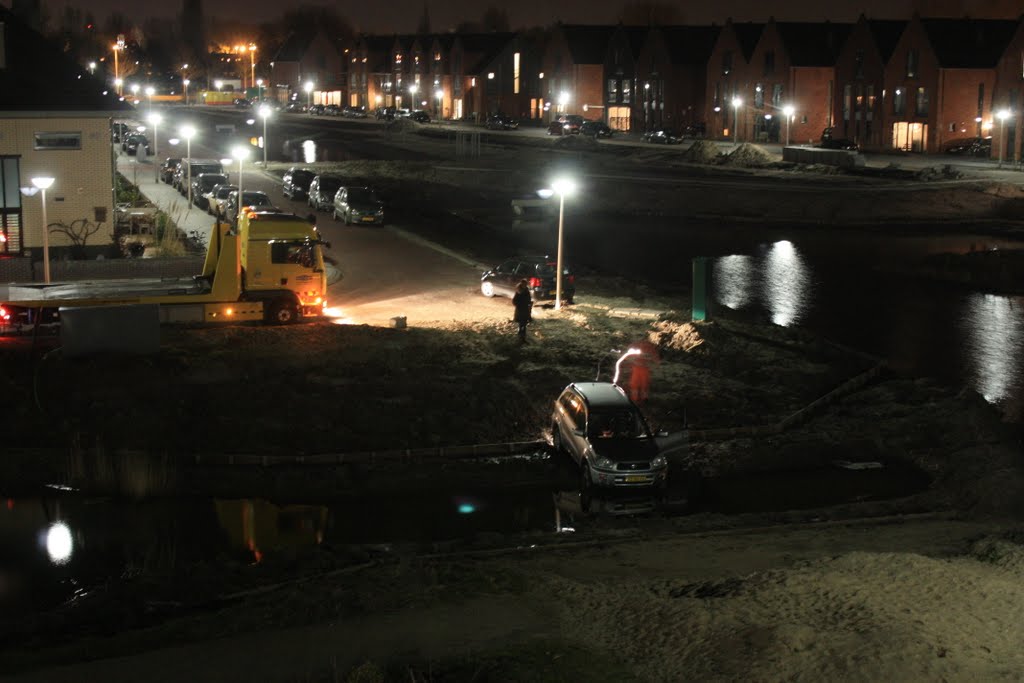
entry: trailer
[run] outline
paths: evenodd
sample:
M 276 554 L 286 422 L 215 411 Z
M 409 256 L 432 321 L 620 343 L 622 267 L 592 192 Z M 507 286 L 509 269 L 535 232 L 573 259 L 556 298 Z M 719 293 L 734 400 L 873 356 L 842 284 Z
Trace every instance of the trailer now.
M 202 272 L 192 277 L 127 279 L 48 283 L 13 283 L 0 286 L 0 323 L 59 313 L 59 309 L 103 306 L 157 305 L 162 323 L 212 323 L 260 320 L 276 324 L 287 324 L 322 314 L 327 305 L 327 283 L 322 249 L 330 245 L 321 240 L 315 225 L 289 212 L 248 210 L 243 212 L 236 231 L 226 223 L 216 223 L 207 251 Z

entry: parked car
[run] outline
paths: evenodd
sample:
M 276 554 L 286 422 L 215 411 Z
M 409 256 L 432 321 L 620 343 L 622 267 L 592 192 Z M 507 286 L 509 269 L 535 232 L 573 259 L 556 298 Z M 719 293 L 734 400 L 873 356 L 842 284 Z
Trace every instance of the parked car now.
M 706 134 L 706 124 L 702 122 L 698 123 L 690 124 L 684 127 L 682 132 L 684 137 L 695 138 L 704 138 Z
M 321 104 L 314 104 L 307 108 L 308 113 L 312 116 L 323 115 L 324 113 L 325 106 Z
M 192 203 L 201 208 L 207 208 L 208 204 L 208 199 L 207 195 L 212 192 L 214 186 L 227 183 L 228 179 L 226 175 L 221 173 L 202 173 L 192 178 Z
M 585 121 L 580 128 L 580 134 L 597 138 L 611 138 L 614 132 L 605 123 L 598 121 Z
M 285 106 L 283 111 L 287 113 L 304 113 L 306 110 L 306 105 L 301 103 L 297 101 L 292 101 Z
M 159 176 L 162 181 L 167 184 L 171 183 L 173 179 L 174 173 L 182 160 L 179 158 L 166 158 L 161 164 L 159 171 Z
M 240 108 L 244 109 L 251 108 L 252 103 L 249 99 L 245 98 L 234 98 L 233 103 L 236 108 Z
M 395 116 L 395 111 L 396 111 L 394 107 L 377 107 L 375 114 L 375 118 L 379 120 L 393 120 Z
M 947 154 L 976 157 L 990 158 L 992 147 L 992 137 L 975 137 L 954 140 L 947 142 L 943 148 L 943 152 Z
M 510 116 L 502 114 L 496 114 L 489 117 L 485 123 L 486 128 L 490 130 L 516 130 L 519 126 L 518 120 Z
M 174 173 L 171 184 L 177 189 L 182 196 L 187 196 L 189 189 L 189 183 L 200 174 L 205 173 L 212 173 L 225 174 L 223 166 L 220 161 L 213 159 L 206 159 L 192 158 L 190 159 L 182 159 Z
M 510 258 L 484 273 L 481 278 L 481 293 L 486 297 L 500 296 L 513 297 L 518 283 L 522 280 L 526 279 L 533 301 L 555 298 L 557 262 L 547 255 L 531 255 Z M 575 277 L 571 269 L 563 263 L 562 284 L 562 300 L 572 303 L 575 292 Z
M 362 106 L 346 106 L 342 111 L 342 116 L 352 118 L 365 118 L 367 115 L 366 107 Z
M 857 151 L 859 148 L 856 142 L 847 138 L 838 138 L 834 137 L 834 129 L 830 127 L 824 129 L 818 147 L 825 149 L 842 150 Z
M 219 184 L 213 189 L 207 208 L 207 212 L 218 217 L 225 215 L 225 206 L 230 193 L 238 190 L 237 186 L 230 184 Z
M 334 205 L 334 198 L 337 192 L 343 186 L 343 181 L 342 177 L 323 174 L 316 176 L 312 181 L 309 187 L 307 195 L 307 202 L 310 207 L 319 211 L 325 211 L 332 210 Z
M 340 187 L 336 193 L 333 203 L 333 216 L 335 220 L 343 220 L 346 225 L 354 223 L 375 223 L 383 226 L 384 220 L 384 208 L 383 204 L 372 189 L 365 187 Z
M 252 207 L 258 209 L 271 209 L 276 210 L 269 197 L 265 192 L 243 190 L 242 195 L 242 207 Z M 237 189 L 230 193 L 224 205 L 223 215 L 233 226 L 236 222 L 239 209 L 239 193 Z
M 394 118 L 409 118 L 411 114 L 411 110 L 406 108 L 400 108 L 394 110 Z
M 138 150 L 141 146 L 147 155 L 152 153 L 152 149 L 147 137 L 143 134 L 139 133 L 133 133 L 125 137 L 122 143 L 122 150 L 131 155 L 137 155 Z
M 563 115 L 559 117 L 559 121 L 563 124 L 564 131 L 568 134 L 579 134 L 583 124 L 585 123 L 585 119 L 579 115 Z
M 429 113 L 424 110 L 414 110 L 409 114 L 409 118 L 417 122 L 422 123 L 429 123 L 431 120 Z
M 549 125 L 546 131 L 547 135 L 554 136 L 561 136 L 566 134 L 565 128 L 563 123 L 559 121 L 552 121 Z
M 581 489 L 585 497 L 594 487 L 623 488 L 650 487 L 663 488 L 667 485 L 668 460 L 660 453 L 655 437 L 645 417 L 620 386 L 606 382 L 577 382 L 566 387 L 555 402 L 552 417 L 552 441 L 556 449 L 569 455 L 581 467 Z
M 282 192 L 285 197 L 292 199 L 304 198 L 308 196 L 309 187 L 311 183 L 316 176 L 316 172 L 308 168 L 300 167 L 291 167 L 285 173 L 283 177 Z
M 669 128 L 657 128 L 644 132 L 641 137 L 642 141 L 655 144 L 679 144 L 683 142 L 683 136 L 673 129 Z
M 324 108 L 323 114 L 327 116 L 339 116 L 341 112 L 341 108 L 336 104 L 327 104 Z
M 132 130 L 126 123 L 120 122 L 116 122 L 112 124 L 112 142 L 119 144 L 123 141 L 124 138 L 132 132 Z

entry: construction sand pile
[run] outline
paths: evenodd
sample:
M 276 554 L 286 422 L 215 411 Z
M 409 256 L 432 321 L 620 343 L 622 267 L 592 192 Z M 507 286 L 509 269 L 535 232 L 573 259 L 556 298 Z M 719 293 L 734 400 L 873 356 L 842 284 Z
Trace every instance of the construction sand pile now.
M 743 143 L 725 157 L 725 163 L 736 166 L 749 167 L 757 167 L 766 165 L 774 161 L 773 157 L 767 152 L 759 146 L 748 143 Z
M 715 162 L 719 155 L 718 148 L 715 142 L 704 140 L 698 140 L 687 150 L 683 154 L 683 158 L 691 162 L 706 164 L 716 163 Z

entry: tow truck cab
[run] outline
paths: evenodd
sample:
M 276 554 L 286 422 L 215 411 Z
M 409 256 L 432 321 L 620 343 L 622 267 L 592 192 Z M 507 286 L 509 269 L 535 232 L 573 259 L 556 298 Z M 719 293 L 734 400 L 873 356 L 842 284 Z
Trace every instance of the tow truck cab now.
M 238 233 L 240 242 L 243 296 L 246 300 L 263 302 L 266 320 L 277 323 L 289 323 L 304 317 L 322 315 L 326 306 L 327 280 L 322 251 L 323 246 L 330 246 L 321 239 L 315 224 L 294 214 L 271 211 L 245 210 L 238 221 Z

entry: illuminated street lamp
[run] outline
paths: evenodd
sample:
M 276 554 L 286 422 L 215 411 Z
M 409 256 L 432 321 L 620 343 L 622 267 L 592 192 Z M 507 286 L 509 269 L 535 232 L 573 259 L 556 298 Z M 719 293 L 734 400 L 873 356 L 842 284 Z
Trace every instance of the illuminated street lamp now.
M 32 196 L 38 192 L 42 192 L 42 198 L 43 258 L 44 278 L 44 282 L 47 283 L 51 282 L 50 272 L 49 246 L 47 213 L 46 208 L 46 190 L 52 186 L 55 180 L 53 177 L 43 176 L 31 178 L 32 187 L 21 188 L 21 192 L 27 196 Z
M 790 126 L 791 120 L 795 112 L 795 108 L 791 105 L 787 105 L 783 107 L 783 112 L 786 118 L 786 132 L 785 145 L 789 147 L 790 139 Z
M 152 99 L 154 92 L 155 94 L 155 89 L 151 86 L 147 86 L 145 90 L 145 94 L 147 95 L 148 99 L 149 107 L 149 111 L 152 112 Z
M 137 104 L 138 97 L 138 93 L 141 87 L 137 84 L 132 84 L 131 88 L 133 95 L 133 96 Z
M 95 70 L 97 65 L 95 61 L 90 61 L 88 65 L 89 70 L 92 75 L 95 75 Z
M 255 52 L 257 48 L 255 44 L 251 44 L 247 47 L 250 54 L 251 66 L 251 71 L 250 88 L 255 82 Z
M 743 103 L 742 99 L 738 97 L 733 97 L 732 102 L 734 113 L 734 144 L 738 144 L 738 109 Z
M 264 170 L 267 166 L 267 150 L 268 146 L 267 133 L 267 121 L 273 113 L 270 107 L 264 104 L 259 109 L 259 113 L 263 120 L 263 156 Z
M 189 102 L 188 97 L 188 87 L 191 81 L 187 78 L 184 78 L 183 80 L 184 100 L 185 106 L 188 106 Z
M 414 83 L 409 86 L 410 100 L 412 105 L 409 109 L 415 108 L 415 96 L 418 90 L 418 83 Z
M 215 88 L 216 88 L 218 92 L 220 92 L 223 86 L 223 81 L 218 79 L 214 81 Z
M 442 102 L 444 93 L 442 89 L 438 88 L 435 92 L 435 96 L 437 100 L 436 118 L 440 121 L 442 117 Z
M 303 87 L 307 95 L 307 110 L 311 109 L 311 94 L 313 90 L 314 86 L 313 81 L 306 81 Z
M 181 137 L 185 138 L 187 146 L 186 157 L 183 161 L 185 165 L 187 177 L 186 181 L 188 189 L 187 191 L 188 203 L 189 204 L 188 211 L 190 211 L 192 205 L 191 172 L 191 163 L 189 163 L 191 157 L 190 150 L 191 138 L 195 135 L 196 131 L 194 127 L 190 125 L 185 125 L 180 130 Z
M 115 83 L 117 90 L 118 96 L 122 96 L 123 92 L 121 88 L 123 82 L 120 77 L 119 68 L 119 52 L 123 50 L 125 46 L 124 38 L 123 35 L 119 35 L 113 47 L 115 70 Z
M 249 150 L 241 146 L 237 146 L 232 151 L 232 156 L 239 161 L 238 195 L 238 200 L 236 221 L 241 218 L 243 203 L 243 161 L 249 156 Z
M 568 178 L 559 178 L 553 181 L 550 189 L 543 189 L 537 192 L 542 197 L 546 198 L 557 193 L 560 199 L 559 204 L 558 238 L 557 243 L 556 276 L 555 310 L 560 310 L 561 304 L 563 265 L 564 204 L 566 196 L 570 196 L 576 191 L 576 185 L 574 181 Z
M 263 79 L 261 78 L 256 80 L 256 82 L 258 89 L 258 94 L 257 101 L 262 102 L 263 98 L 262 95 Z
M 114 82 L 116 91 L 120 97 L 122 92 L 123 80 L 120 78 L 116 78 Z
M 999 145 L 999 158 L 998 167 L 1002 169 L 1005 141 L 1005 134 L 1006 120 L 1011 117 L 1012 113 L 1009 109 L 1002 109 L 997 113 L 997 117 L 1000 121 L 1001 125 L 1001 129 Z

